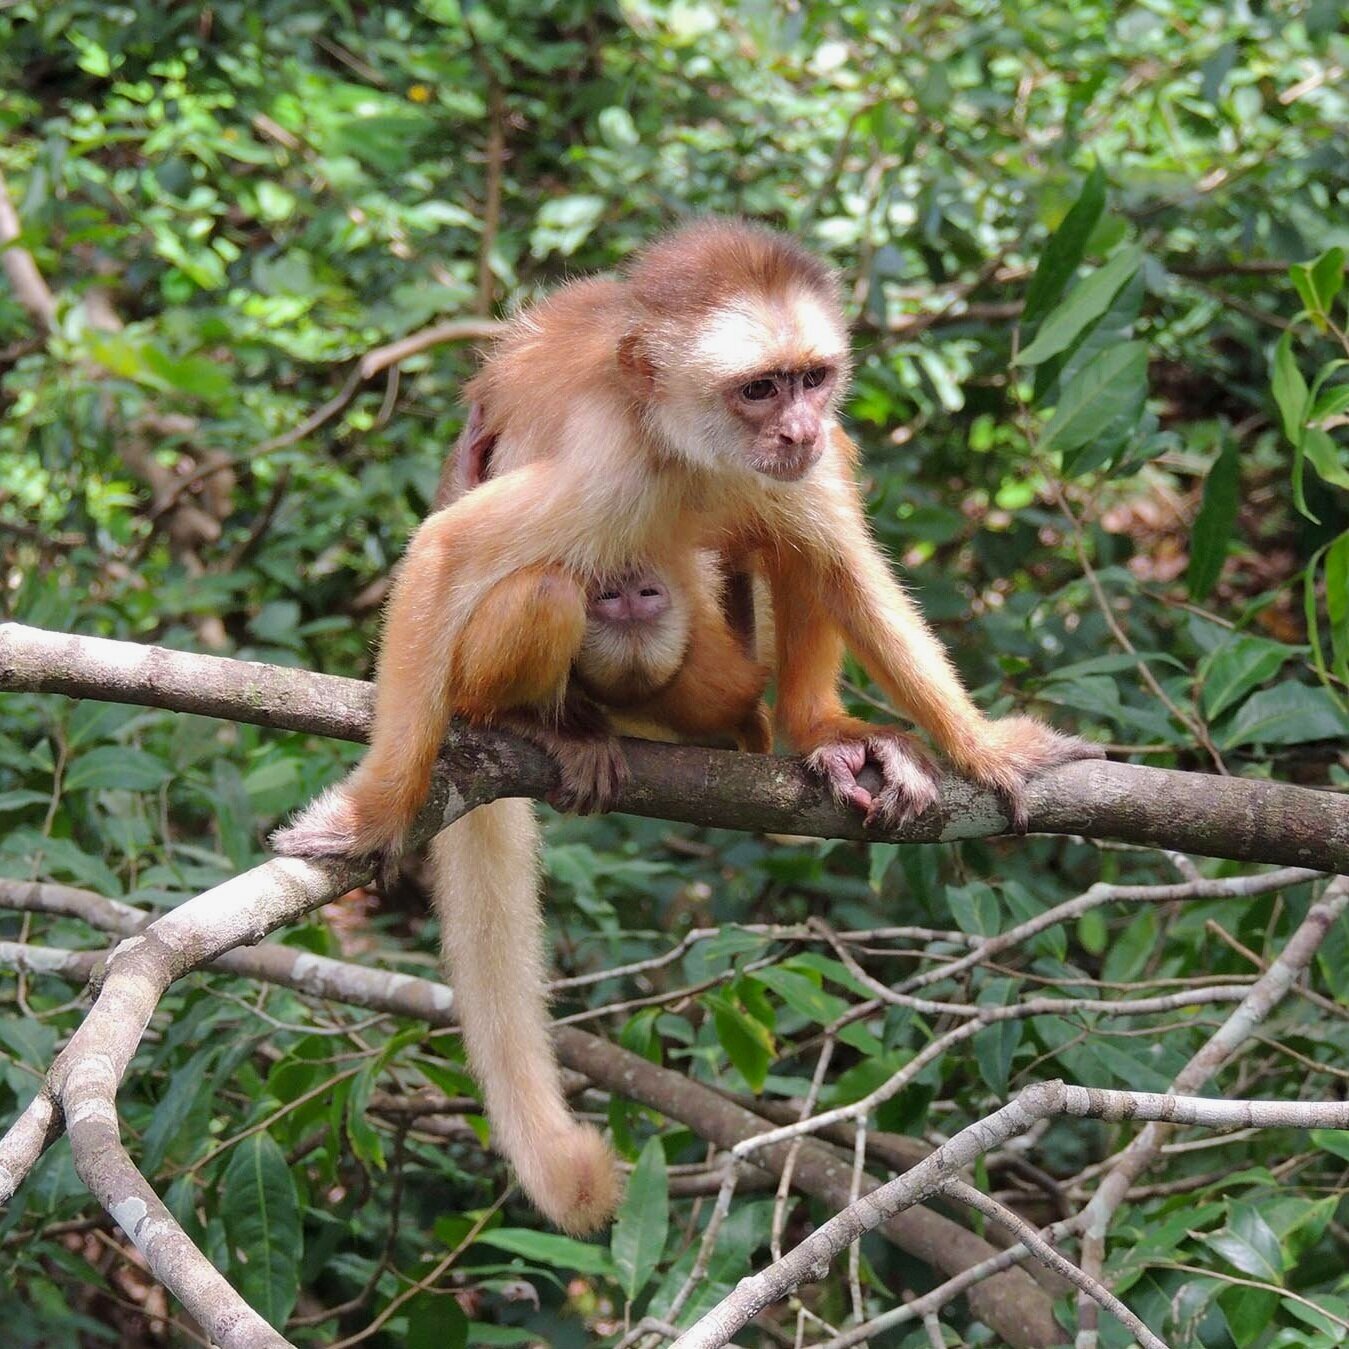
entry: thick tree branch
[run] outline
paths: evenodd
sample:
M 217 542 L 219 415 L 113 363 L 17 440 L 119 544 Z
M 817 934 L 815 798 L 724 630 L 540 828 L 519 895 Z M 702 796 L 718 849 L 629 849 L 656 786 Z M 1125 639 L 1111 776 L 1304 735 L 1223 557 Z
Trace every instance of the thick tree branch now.
M 1349 870 L 1349 797 L 1266 781 L 1216 777 L 1109 762 L 1083 762 L 1057 769 L 1032 783 L 1029 793 L 1031 830 L 1138 843 L 1235 860 L 1289 864 L 1333 872 Z M 163 707 L 359 741 L 368 730 L 373 687 L 356 681 L 292 669 L 0 624 L 0 689 L 55 693 Z M 860 817 L 836 806 L 795 760 L 633 742 L 625 746 L 633 773 L 615 803 L 621 811 L 708 826 L 877 841 L 930 843 L 1005 833 L 1007 820 L 997 799 L 954 777 L 945 782 L 939 807 L 902 829 L 882 833 L 864 830 Z M 510 736 L 458 727 L 446 742 L 440 792 L 475 804 L 501 796 L 543 797 L 556 784 L 555 767 L 541 751 Z

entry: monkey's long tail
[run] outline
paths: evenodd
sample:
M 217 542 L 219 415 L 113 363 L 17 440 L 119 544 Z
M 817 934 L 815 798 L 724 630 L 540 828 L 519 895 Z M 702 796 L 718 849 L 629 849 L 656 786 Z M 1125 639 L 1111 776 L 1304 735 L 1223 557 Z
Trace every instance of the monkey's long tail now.
M 551 1042 L 545 992 L 545 960 L 539 874 L 540 830 L 530 800 L 504 799 L 477 808 L 442 831 L 432 842 L 433 894 L 441 925 L 442 941 L 470 1063 L 482 1087 L 495 1146 L 511 1162 L 527 1195 L 552 1224 L 581 1235 L 606 1223 L 617 1205 L 619 1187 L 613 1154 L 598 1130 L 573 1118 L 566 1102 Z

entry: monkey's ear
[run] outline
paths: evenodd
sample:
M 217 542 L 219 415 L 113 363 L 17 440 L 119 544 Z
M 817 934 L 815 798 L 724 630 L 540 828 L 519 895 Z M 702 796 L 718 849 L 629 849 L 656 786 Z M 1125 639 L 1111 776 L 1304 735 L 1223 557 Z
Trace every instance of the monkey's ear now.
M 656 367 L 646 350 L 639 331 L 629 331 L 619 339 L 617 354 L 619 369 L 633 394 L 642 399 L 650 398 L 655 393 L 656 379 Z
M 482 405 L 476 402 L 470 406 L 469 413 L 454 450 L 454 457 L 460 489 L 465 491 L 477 486 L 490 475 L 492 453 L 497 439 L 495 434 L 486 428 Z

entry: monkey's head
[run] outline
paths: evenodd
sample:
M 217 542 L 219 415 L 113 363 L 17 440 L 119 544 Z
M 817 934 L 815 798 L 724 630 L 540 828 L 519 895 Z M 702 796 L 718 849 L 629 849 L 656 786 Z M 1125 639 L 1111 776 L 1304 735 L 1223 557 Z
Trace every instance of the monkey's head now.
M 666 449 L 692 463 L 711 469 L 742 468 L 788 483 L 802 478 L 821 457 L 849 371 L 848 340 L 834 271 L 786 235 L 736 221 L 705 220 L 678 230 L 639 254 L 629 273 L 630 325 L 619 346 L 619 364 L 650 426 Z
M 649 568 L 638 568 L 619 576 L 599 578 L 589 587 L 585 633 L 573 672 L 581 683 L 596 699 L 611 706 L 645 699 L 669 683 L 682 664 L 690 636 L 689 599 L 673 577 Z

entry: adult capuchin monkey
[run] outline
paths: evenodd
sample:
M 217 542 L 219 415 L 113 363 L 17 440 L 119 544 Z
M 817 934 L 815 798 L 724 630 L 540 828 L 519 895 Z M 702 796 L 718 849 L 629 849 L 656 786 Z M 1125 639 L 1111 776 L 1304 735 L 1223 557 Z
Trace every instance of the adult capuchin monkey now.
M 911 735 L 848 717 L 837 692 L 844 645 L 963 775 L 1001 795 L 1015 828 L 1026 827 L 1026 780 L 1042 769 L 1101 751 L 1025 716 L 991 722 L 974 706 L 940 645 L 894 577 L 870 535 L 855 478 L 856 451 L 835 420 L 849 371 L 847 334 L 833 271 L 789 237 L 740 222 L 708 220 L 680 229 L 637 254 L 624 279 L 576 281 L 517 317 L 467 390 L 492 429 L 491 478 L 421 525 L 391 595 L 379 664 L 372 746 L 361 764 L 276 839 L 279 850 L 300 856 L 395 854 L 428 789 L 431 768 L 452 713 L 482 719 L 492 695 L 550 671 L 564 685 L 581 637 L 574 622 L 562 637 L 558 608 L 535 582 L 546 575 L 583 588 L 648 569 L 660 575 L 692 546 L 747 561 L 765 576 L 773 599 L 777 725 L 834 793 L 878 825 L 898 823 L 935 804 L 939 784 L 933 760 Z M 528 1193 L 553 1221 L 580 1231 L 604 1221 L 616 1196 L 609 1153 L 561 1106 L 554 1067 L 549 1082 L 515 1081 L 498 1091 L 496 1122 Z M 461 1007 L 491 982 L 519 960 L 522 937 L 536 950 L 537 905 L 501 903 L 473 890 L 483 858 L 515 853 L 520 869 L 533 868 L 532 815 L 525 809 L 510 823 L 501 815 L 471 857 L 436 850 L 438 864 L 458 874 L 473 921 L 451 936 Z M 536 620 L 506 631 L 482 618 L 500 596 L 532 586 L 513 611 Z M 857 778 L 869 760 L 882 779 L 874 795 Z M 493 1065 L 479 1061 L 492 1112 Z

